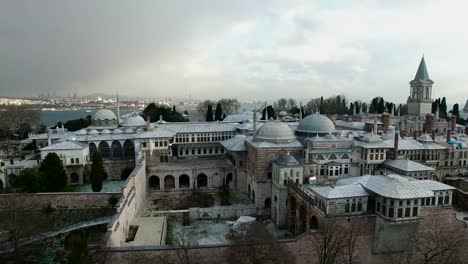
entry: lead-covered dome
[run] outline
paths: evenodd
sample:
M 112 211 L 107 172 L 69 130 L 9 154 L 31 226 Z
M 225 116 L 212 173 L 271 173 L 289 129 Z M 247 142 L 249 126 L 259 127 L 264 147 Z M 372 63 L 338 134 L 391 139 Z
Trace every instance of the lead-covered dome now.
M 137 113 L 132 113 L 125 121 L 122 125 L 122 126 L 127 127 L 141 127 L 146 125 L 146 123 L 144 119 Z
M 282 122 L 274 121 L 270 121 L 272 122 L 267 122 L 258 129 L 254 137 L 254 141 L 265 141 L 275 143 L 288 143 L 294 141 L 296 138 L 293 132 L 290 127 L 286 124 Z
M 300 136 L 314 136 L 318 134 L 322 135 L 336 132 L 335 124 L 326 116 L 319 114 L 310 114 L 300 121 L 299 125 L 296 130 L 296 134 Z
M 92 117 L 92 126 L 97 127 L 103 127 L 112 128 L 117 126 L 117 117 L 114 112 L 108 109 L 99 109 Z

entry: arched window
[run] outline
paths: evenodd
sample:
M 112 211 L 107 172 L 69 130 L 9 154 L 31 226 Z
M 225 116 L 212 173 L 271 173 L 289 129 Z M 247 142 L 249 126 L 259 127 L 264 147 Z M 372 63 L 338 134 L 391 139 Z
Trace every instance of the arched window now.
M 188 175 L 184 174 L 179 177 L 179 188 L 189 188 L 190 186 L 190 179 Z
M 127 139 L 124 143 L 123 150 L 124 148 L 124 156 L 127 157 L 134 157 L 135 153 L 134 145 L 132 141 L 128 140 Z
M 197 188 L 206 187 L 208 186 L 208 180 L 206 175 L 202 173 L 197 176 Z
M 152 175 L 149 179 L 149 187 L 152 189 L 156 190 L 160 190 L 160 180 L 158 176 L 154 175 Z
M 95 144 L 96 143 L 91 142 L 90 144 L 89 142 L 89 147 L 90 157 L 93 158 L 95 153 L 97 152 L 97 148 Z
M 123 155 L 123 151 L 121 143 L 118 141 L 113 141 L 111 146 L 112 150 L 112 156 L 115 158 L 121 158 Z
M 341 158 L 342 159 L 349 159 L 349 156 L 347 154 L 343 154 Z
M 309 224 L 310 229 L 318 229 L 318 221 L 316 216 L 315 215 L 311 217 L 310 222 L 310 226 Z
M 317 160 L 324 160 L 324 159 L 323 155 L 318 155 L 317 158 Z
M 331 154 L 329 158 L 331 160 L 336 160 L 337 158 L 335 154 Z
M 226 184 L 229 185 L 232 180 L 233 175 L 231 174 L 233 173 L 229 173 L 226 178 Z
M 164 186 L 165 190 L 174 189 L 175 187 L 175 178 L 171 175 L 167 175 L 166 177 L 165 175 L 164 182 Z
M 101 141 L 99 144 L 99 145 L 98 149 L 101 154 L 102 157 L 105 158 L 109 158 L 110 156 L 110 149 L 108 143 L 105 141 Z
M 271 208 L 271 199 L 270 198 L 266 198 L 264 202 L 264 207 L 267 209 Z

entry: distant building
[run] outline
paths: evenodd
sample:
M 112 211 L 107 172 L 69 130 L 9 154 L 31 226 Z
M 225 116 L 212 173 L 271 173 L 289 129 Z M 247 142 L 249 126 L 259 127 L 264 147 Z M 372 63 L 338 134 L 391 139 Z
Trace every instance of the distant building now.
M 410 83 L 411 88 L 410 95 L 407 100 L 408 108 L 408 114 L 414 116 L 424 116 L 429 113 L 431 113 L 432 107 L 432 86 L 434 82 L 430 78 L 427 70 L 425 61 L 423 56 L 414 79 Z

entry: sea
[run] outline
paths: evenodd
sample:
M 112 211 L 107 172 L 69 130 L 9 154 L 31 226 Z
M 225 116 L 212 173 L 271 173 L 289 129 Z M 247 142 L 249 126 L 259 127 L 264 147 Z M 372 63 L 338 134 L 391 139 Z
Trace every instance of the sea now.
M 95 109 L 89 110 L 83 109 L 81 110 L 75 110 L 53 111 L 41 111 L 43 123 L 47 126 L 52 126 L 56 124 L 61 121 L 64 122 L 75 119 L 84 118 L 88 115 L 92 115 L 97 111 L 100 109 Z M 121 115 L 124 115 L 128 113 L 133 112 L 136 110 L 134 109 L 121 109 L 120 112 Z

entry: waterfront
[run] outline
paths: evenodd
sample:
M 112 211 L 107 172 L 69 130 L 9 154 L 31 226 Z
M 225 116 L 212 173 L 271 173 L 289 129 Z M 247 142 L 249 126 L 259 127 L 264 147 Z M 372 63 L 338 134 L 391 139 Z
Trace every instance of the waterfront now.
M 41 115 L 43 123 L 48 126 L 52 126 L 56 124 L 61 121 L 65 122 L 69 120 L 81 118 L 85 118 L 88 115 L 93 115 L 98 109 L 87 110 L 85 109 L 81 109 L 80 110 L 76 110 L 54 111 L 41 111 Z M 131 112 L 138 111 L 135 109 L 121 109 L 120 111 L 121 115 L 124 115 Z

